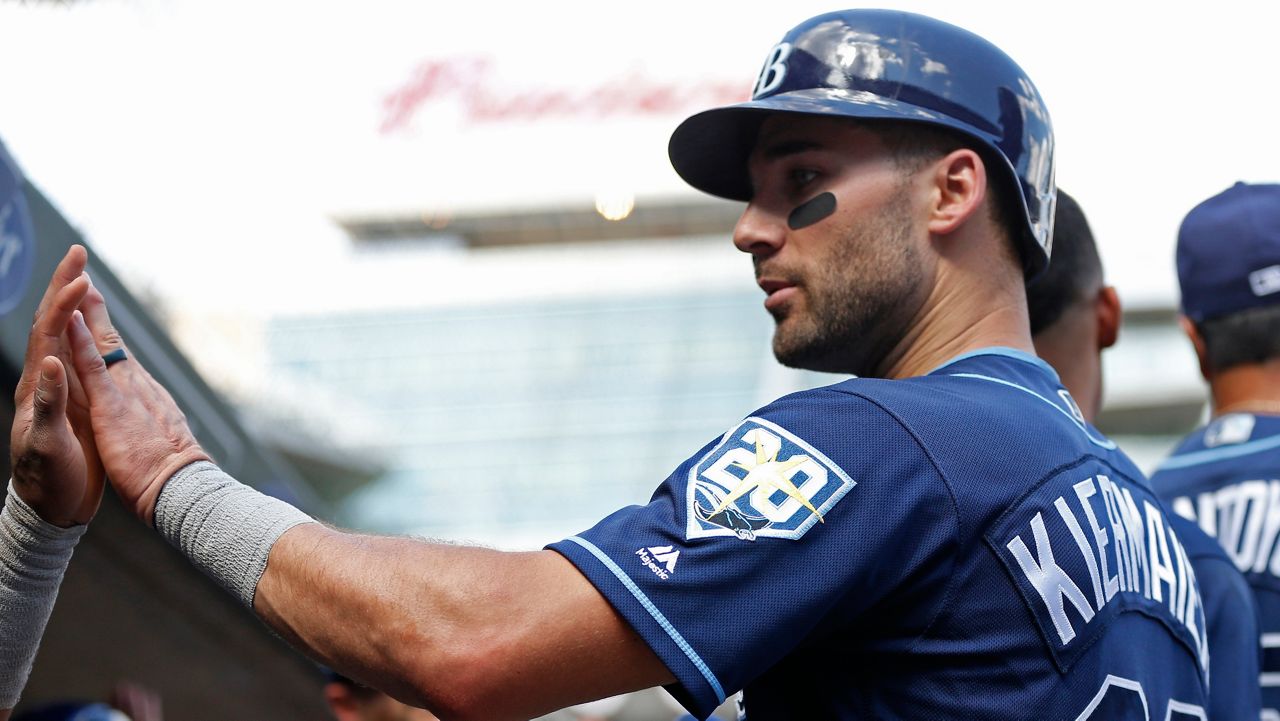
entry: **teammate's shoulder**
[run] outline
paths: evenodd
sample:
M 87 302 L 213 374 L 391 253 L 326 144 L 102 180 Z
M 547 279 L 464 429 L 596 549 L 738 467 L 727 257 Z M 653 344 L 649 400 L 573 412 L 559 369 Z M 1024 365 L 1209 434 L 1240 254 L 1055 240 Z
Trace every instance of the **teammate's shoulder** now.
M 1219 542 L 1210 536 L 1195 522 L 1175 512 L 1171 512 L 1167 514 L 1170 525 L 1178 537 L 1189 558 L 1200 560 L 1206 560 L 1211 559 L 1224 561 L 1235 566 Z
M 1247 463 L 1263 454 L 1268 458 L 1280 453 L 1280 417 L 1247 413 L 1231 413 L 1218 417 L 1184 437 L 1175 447 L 1168 458 L 1156 469 L 1158 473 L 1196 468 L 1207 464 L 1215 466 L 1225 463 L 1238 462 Z

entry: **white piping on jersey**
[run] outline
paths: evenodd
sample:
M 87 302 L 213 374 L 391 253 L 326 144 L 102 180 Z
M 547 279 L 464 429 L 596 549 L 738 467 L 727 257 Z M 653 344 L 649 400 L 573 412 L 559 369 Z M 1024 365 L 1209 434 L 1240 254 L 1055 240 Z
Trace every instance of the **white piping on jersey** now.
M 1095 438 L 1087 426 L 1069 412 L 1057 404 L 1032 390 L 1016 383 L 1009 381 L 984 375 L 968 373 L 955 373 L 950 376 L 955 377 L 978 379 L 1003 385 L 1020 390 L 1042 401 L 1064 415 L 1083 431 L 1087 439 L 1093 444 L 1108 450 L 1115 450 L 1118 445 L 1106 438 Z
M 1156 470 L 1168 470 L 1188 467 L 1280 448 L 1280 434 L 1272 437 L 1247 442 L 1231 446 L 1226 446 L 1173 456 L 1166 459 Z
M 1048 373 L 1053 379 L 1055 383 L 1061 383 L 1058 373 L 1052 366 L 1042 359 L 1026 352 L 1013 348 L 1001 346 L 993 346 L 979 349 L 961 354 L 946 361 L 931 370 L 927 375 L 931 375 L 943 369 L 961 361 L 980 356 L 995 356 L 1008 358 L 1030 364 Z
M 589 541 L 577 536 L 571 536 L 567 540 L 573 542 L 587 550 L 608 568 L 668 635 L 706 680 L 715 694 L 717 706 L 727 698 L 722 687 L 714 673 L 659 609 L 619 566 L 600 549 Z

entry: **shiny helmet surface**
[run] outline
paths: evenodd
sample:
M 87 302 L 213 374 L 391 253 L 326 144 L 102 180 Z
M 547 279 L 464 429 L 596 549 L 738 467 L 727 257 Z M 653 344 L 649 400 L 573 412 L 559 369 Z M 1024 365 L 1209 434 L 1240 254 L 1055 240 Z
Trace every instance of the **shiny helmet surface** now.
M 676 171 L 694 188 L 728 199 L 747 201 L 752 194 L 746 164 L 761 123 L 770 113 L 788 113 L 924 123 L 948 128 L 972 139 L 988 163 L 989 173 L 1021 207 L 1026 221 L 1019 235 L 1029 278 L 1046 266 L 1051 248 L 1055 198 L 1053 133 L 1050 118 L 1041 96 L 1025 72 L 998 47 L 967 30 L 921 15 L 891 10 L 848 10 L 816 16 L 793 28 L 770 50 L 749 101 L 694 114 L 674 130 L 668 152 Z

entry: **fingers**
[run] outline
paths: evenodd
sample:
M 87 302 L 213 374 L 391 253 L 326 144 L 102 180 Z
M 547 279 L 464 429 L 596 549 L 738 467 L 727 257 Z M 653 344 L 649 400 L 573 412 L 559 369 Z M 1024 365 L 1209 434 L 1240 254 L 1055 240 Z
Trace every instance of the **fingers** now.
M 67 329 L 75 371 L 91 405 L 100 406 L 108 411 L 119 407 L 123 398 L 111 377 L 81 312 L 77 310 L 72 313 L 72 317 Z
M 79 306 L 84 316 L 85 321 L 95 341 L 96 346 L 100 354 L 105 354 L 124 347 L 123 340 L 118 331 L 112 325 L 104 298 L 100 291 L 90 281 L 88 289 Z
M 56 268 L 36 312 L 37 319 L 43 315 L 55 295 L 65 286 L 81 276 L 85 269 L 87 261 L 87 252 L 83 246 L 76 244 L 70 247 Z
M 68 395 L 65 370 L 62 364 L 56 357 L 46 356 L 39 365 L 38 376 L 35 388 L 33 410 L 33 429 L 35 433 L 42 435 L 54 428 L 63 429 Z
M 62 334 L 72 314 L 82 301 L 90 287 L 89 278 L 82 273 L 62 286 L 57 292 L 47 299 L 41 312 L 33 324 L 28 340 L 28 344 L 24 366 L 24 386 L 29 387 L 32 382 L 40 359 L 50 355 L 59 355 Z

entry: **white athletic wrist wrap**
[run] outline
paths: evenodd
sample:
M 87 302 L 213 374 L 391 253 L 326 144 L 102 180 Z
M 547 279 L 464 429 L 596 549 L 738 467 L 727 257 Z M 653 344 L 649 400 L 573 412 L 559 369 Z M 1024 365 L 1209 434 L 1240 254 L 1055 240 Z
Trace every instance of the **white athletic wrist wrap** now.
M 315 521 L 286 502 L 265 495 L 240 483 L 210 462 L 203 461 L 190 464 L 174 474 L 163 487 L 155 507 L 155 527 L 168 542 L 183 552 L 193 564 L 222 585 L 248 607 L 252 608 L 256 587 L 266 567 L 270 550 L 281 535 L 294 526 Z
M 53 607 L 59 587 L 75 546 L 87 528 L 82 525 L 64 529 L 46 522 L 16 494 L 10 482 L 6 503 L 0 513 L 0 670 L 0 709 L 10 709 L 15 706 L 30 673 L 37 649 Z

